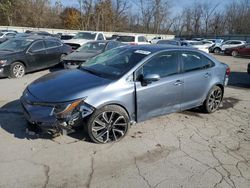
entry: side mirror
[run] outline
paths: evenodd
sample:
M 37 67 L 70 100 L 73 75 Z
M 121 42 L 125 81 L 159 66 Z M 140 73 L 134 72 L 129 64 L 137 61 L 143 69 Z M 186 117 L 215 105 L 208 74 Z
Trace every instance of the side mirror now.
M 148 74 L 142 77 L 142 81 L 143 85 L 145 85 L 149 84 L 153 82 L 155 82 L 160 80 L 160 76 L 157 74 Z

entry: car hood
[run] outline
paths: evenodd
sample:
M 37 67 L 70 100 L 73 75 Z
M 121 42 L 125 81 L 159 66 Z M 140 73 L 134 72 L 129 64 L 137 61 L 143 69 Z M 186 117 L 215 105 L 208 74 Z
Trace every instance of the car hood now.
M 0 58 L 10 56 L 11 55 L 19 53 L 17 52 L 11 51 L 7 51 L 3 50 L 2 52 L 0 49 Z
M 65 41 L 66 45 L 68 43 L 73 44 L 77 44 L 82 45 L 90 41 L 91 41 L 93 40 L 79 39 L 72 39 Z
M 87 97 L 89 95 L 99 93 L 110 83 L 112 82 L 112 80 L 103 78 L 78 69 L 73 70 L 65 70 L 51 73 L 40 78 L 35 81 L 28 86 L 28 89 L 31 94 L 41 102 L 56 103 L 65 102 Z
M 63 60 L 70 61 L 68 60 L 75 61 L 86 61 L 86 60 L 95 56 L 101 53 L 100 51 L 98 52 L 80 52 L 76 51 L 64 57 Z

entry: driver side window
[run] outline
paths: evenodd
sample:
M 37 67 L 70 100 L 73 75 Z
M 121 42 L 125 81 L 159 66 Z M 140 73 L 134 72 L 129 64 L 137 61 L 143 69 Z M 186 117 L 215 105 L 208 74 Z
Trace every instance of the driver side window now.
M 136 77 L 139 78 L 142 76 L 144 76 L 150 74 L 156 74 L 160 76 L 162 78 L 176 74 L 180 73 L 179 72 L 179 69 L 178 56 L 177 52 L 164 52 L 155 56 L 142 66 L 138 72 L 136 73 Z

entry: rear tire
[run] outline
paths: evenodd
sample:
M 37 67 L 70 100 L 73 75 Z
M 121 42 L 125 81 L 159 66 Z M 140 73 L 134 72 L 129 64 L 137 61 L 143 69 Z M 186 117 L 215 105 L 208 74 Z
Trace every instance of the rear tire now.
M 231 54 L 233 57 L 237 57 L 238 56 L 238 52 L 234 50 L 234 52 L 233 50 Z
M 209 92 L 205 101 L 203 104 L 202 108 L 204 112 L 208 113 L 212 113 L 216 111 L 219 107 L 221 103 L 223 97 L 223 93 L 222 89 L 218 86 L 214 86 Z
M 25 68 L 24 64 L 19 62 L 14 62 L 16 63 L 12 63 L 10 67 L 10 76 L 8 77 L 13 78 L 20 78 L 24 76 L 25 74 Z
M 92 141 L 96 143 L 102 144 L 120 141 L 121 139 L 125 137 L 128 131 L 130 125 L 129 122 L 129 117 L 127 113 L 122 107 L 115 105 L 109 105 L 95 111 L 88 120 L 87 123 L 86 127 L 88 135 L 91 140 Z

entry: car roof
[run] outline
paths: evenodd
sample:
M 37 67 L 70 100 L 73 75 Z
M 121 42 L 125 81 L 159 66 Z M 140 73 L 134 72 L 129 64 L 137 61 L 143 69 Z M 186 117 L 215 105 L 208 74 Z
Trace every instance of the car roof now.
M 38 35 L 29 34 L 27 35 L 28 36 L 24 35 L 19 38 L 31 39 L 32 40 L 37 40 L 48 39 L 60 41 L 60 39 L 55 37 L 50 36 L 46 36 Z M 15 37 L 18 38 L 20 37 Z
M 152 53 L 153 53 L 166 50 L 181 50 L 179 49 L 188 50 L 194 50 L 194 49 L 189 47 L 185 47 L 170 45 L 161 45 L 153 44 L 150 44 L 146 45 L 130 45 L 122 46 L 122 48 L 125 48 L 137 50 L 148 51 Z

